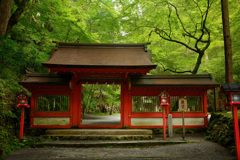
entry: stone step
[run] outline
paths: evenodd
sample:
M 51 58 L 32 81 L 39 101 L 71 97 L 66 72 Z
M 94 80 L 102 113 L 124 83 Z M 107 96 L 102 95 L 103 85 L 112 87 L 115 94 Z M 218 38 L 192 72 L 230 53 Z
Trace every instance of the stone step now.
M 45 137 L 50 137 L 54 139 L 54 138 L 58 137 L 58 139 L 67 140 L 142 140 L 151 139 L 153 138 L 153 134 L 152 130 L 148 129 L 50 129 L 45 131 Z
M 45 135 L 45 137 L 49 137 L 53 139 L 66 140 L 144 140 L 153 139 L 153 136 L 151 135 L 66 135 L 56 134 L 54 135 Z
M 65 135 L 151 135 L 153 134 L 152 130 L 146 129 L 52 129 L 50 130 L 46 130 L 45 133 L 47 135 L 54 135 L 58 134 Z

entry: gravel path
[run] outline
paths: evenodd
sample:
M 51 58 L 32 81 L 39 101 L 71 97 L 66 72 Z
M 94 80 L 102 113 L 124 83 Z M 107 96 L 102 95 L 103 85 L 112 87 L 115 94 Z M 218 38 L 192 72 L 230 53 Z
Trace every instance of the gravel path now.
M 121 124 L 120 115 L 121 114 L 114 115 L 100 116 L 92 115 L 94 114 L 85 113 L 85 115 L 82 120 L 82 125 L 119 125 Z
M 76 160 L 81 159 L 94 160 L 98 159 L 99 160 L 107 160 L 111 159 L 112 160 L 119 159 L 123 160 L 128 159 L 133 160 L 138 159 L 150 159 L 173 160 L 232 160 L 237 159 L 227 149 L 215 143 L 208 141 L 198 137 L 199 143 L 190 143 L 170 145 L 149 147 L 145 147 L 131 146 L 123 148 L 116 148 L 111 146 L 103 148 L 42 148 L 27 148 L 16 151 L 7 156 L 5 160 L 56 160 L 54 159 L 61 160 Z

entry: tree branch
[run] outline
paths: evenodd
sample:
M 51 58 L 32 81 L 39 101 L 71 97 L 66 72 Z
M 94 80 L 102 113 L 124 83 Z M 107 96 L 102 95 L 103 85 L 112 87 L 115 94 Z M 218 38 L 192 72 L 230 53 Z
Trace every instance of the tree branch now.
M 164 69 L 164 71 L 170 71 L 176 73 L 184 73 L 188 72 L 194 74 L 196 74 L 201 64 L 202 57 L 203 57 L 206 50 L 209 46 L 211 41 L 210 40 L 211 36 L 210 34 L 210 30 L 206 27 L 206 23 L 209 12 L 209 11 L 214 0 L 207 0 L 207 4 L 205 12 L 201 9 L 197 1 L 193 0 L 192 0 L 193 2 L 197 7 L 200 12 L 201 19 L 199 20 L 202 22 L 196 23 L 191 19 L 194 25 L 195 25 L 195 29 L 194 34 L 193 34 L 186 29 L 182 20 L 179 14 L 177 7 L 171 3 L 167 1 L 166 2 L 168 6 L 169 13 L 168 18 L 169 30 L 163 29 L 161 29 L 157 27 L 152 27 L 155 29 L 150 32 L 149 37 L 151 36 L 152 32 L 154 32 L 161 38 L 170 42 L 172 42 L 177 43 L 198 54 L 197 60 L 193 71 L 179 71 L 171 69 L 167 69 L 160 63 Z M 171 36 L 172 32 L 171 27 L 171 20 L 170 22 L 171 15 L 171 11 L 170 6 L 174 8 L 177 19 L 181 26 L 184 32 L 183 34 L 184 38 L 185 36 L 189 37 L 189 40 L 193 39 L 194 43 L 191 47 L 191 44 L 188 44 L 183 41 L 179 38 L 179 40 L 177 40 Z M 199 30 L 200 30 L 200 34 L 196 35 Z M 198 26 L 200 27 L 198 31 Z M 201 44 L 203 45 L 198 45 Z
M 176 40 L 172 39 L 165 31 L 160 29 L 156 27 L 155 28 L 154 32 L 159 35 L 159 37 L 163 38 L 163 39 L 168 41 L 173 42 L 180 44 L 193 51 L 197 53 L 198 51 L 195 49 L 191 47 L 183 42 Z M 163 35 L 164 34 L 168 37 L 164 37 Z
M 158 62 L 162 67 L 164 70 L 164 72 L 169 71 L 171 72 L 180 74 L 181 73 L 192 73 L 192 71 L 191 70 L 187 71 L 177 71 L 177 69 L 171 70 L 173 69 L 166 69 L 162 63 L 158 61 Z

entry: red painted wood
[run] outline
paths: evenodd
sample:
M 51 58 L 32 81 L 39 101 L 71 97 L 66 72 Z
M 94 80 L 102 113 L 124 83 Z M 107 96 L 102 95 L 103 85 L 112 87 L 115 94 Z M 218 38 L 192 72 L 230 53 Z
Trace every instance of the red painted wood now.
M 237 106 L 233 106 L 233 114 L 234 118 L 233 116 L 234 126 L 234 133 L 235 139 L 236 151 L 237 159 L 240 160 L 240 147 L 239 134 L 239 130 L 238 117 L 237 110 Z
M 148 113 L 131 113 L 131 117 L 134 118 L 145 118 L 152 117 L 156 118 L 159 117 L 163 117 L 163 116 L 162 112 L 150 112 Z
M 69 95 L 73 92 L 70 90 L 35 90 L 35 94 L 38 95 Z
M 203 111 L 205 116 L 204 119 L 205 125 L 204 123 L 205 127 L 207 127 L 208 123 L 208 119 L 206 118 L 208 118 L 207 107 L 208 106 L 207 101 L 207 92 L 205 92 L 203 98 L 204 96 L 203 101 Z
M 71 128 L 71 125 L 33 125 L 32 128 Z
M 69 112 L 35 112 L 37 113 L 33 113 L 32 116 L 35 117 L 70 117 L 71 115 L 71 113 Z
M 23 138 L 24 124 L 25 108 L 23 106 L 21 109 L 21 118 L 20 131 L 20 137 L 18 138 L 22 139 Z
M 157 112 L 159 113 L 153 112 L 155 113 L 151 112 L 153 113 L 131 113 L 131 117 L 134 118 L 147 118 L 152 117 L 154 118 L 163 117 L 163 116 L 162 112 Z M 191 113 L 185 112 L 184 115 L 184 117 L 205 117 L 205 114 L 203 113 Z M 182 113 L 178 112 L 180 113 L 170 113 L 166 112 L 167 116 L 168 114 L 172 114 L 173 118 L 175 118 L 182 117 Z
M 32 128 L 33 124 L 33 116 L 35 108 L 35 90 L 32 90 L 31 99 L 31 104 L 30 108 L 31 106 L 30 111 L 30 125 Z
M 161 126 L 157 125 L 153 126 L 130 126 L 129 128 L 133 129 L 142 128 L 163 128 L 162 124 Z M 203 125 L 187 125 L 189 126 L 185 125 L 185 128 L 205 128 L 205 126 Z M 182 128 L 182 125 L 173 125 L 173 128 Z
M 124 116 L 125 111 L 124 104 L 124 86 L 125 88 L 124 84 L 121 84 L 121 125 L 124 126 L 125 125 L 124 120 L 125 117 Z
M 205 114 L 202 112 L 197 113 L 199 112 L 185 112 L 184 115 L 184 117 L 205 117 Z M 182 113 L 178 112 L 179 113 L 174 112 L 176 113 L 169 113 L 172 114 L 173 118 L 176 117 L 182 117 Z
M 129 128 L 133 129 L 142 128 L 163 128 L 162 124 L 161 126 L 157 125 L 152 125 L 154 126 L 130 126 Z
M 163 140 L 166 140 L 166 114 L 163 114 Z
M 128 114 L 127 112 L 128 116 L 128 125 L 126 126 L 131 126 L 131 119 L 132 105 L 132 98 L 131 93 L 130 89 L 131 91 L 131 86 L 130 79 L 128 79 L 127 88 L 127 93 L 128 103 L 127 101 L 128 109 Z
M 151 91 L 148 90 L 146 91 L 131 91 L 131 95 L 134 96 L 159 96 L 160 95 L 162 91 L 153 91 L 149 90 Z
M 130 117 L 129 110 L 129 101 L 128 97 L 130 96 L 128 93 L 128 83 L 124 83 L 123 86 L 123 92 L 122 94 L 124 98 L 123 101 L 123 108 L 124 106 L 123 115 L 123 126 L 129 126 L 129 117 L 130 119 L 129 115 Z
M 70 125 L 69 125 L 66 127 L 64 127 L 60 125 L 54 126 L 56 125 L 48 125 L 44 126 L 40 125 L 34 125 L 33 120 L 34 122 L 34 117 L 70 117 L 71 115 L 71 103 L 72 99 L 70 97 L 70 111 L 68 112 L 37 112 L 37 105 L 38 101 L 37 97 L 40 95 L 67 95 L 71 97 L 73 97 L 72 95 L 72 91 L 67 87 L 54 87 L 47 86 L 48 89 L 38 89 L 36 86 L 33 90 L 32 88 L 31 102 L 31 106 L 30 121 L 30 126 L 34 128 L 69 128 L 72 122 L 70 118 Z M 53 89 L 54 88 L 54 90 L 49 90 L 52 89 Z M 45 88 L 44 85 L 43 88 Z
M 207 123 L 207 96 L 205 91 L 213 87 L 142 87 L 136 88 L 138 87 L 129 88 L 129 78 L 127 73 L 139 73 L 143 74 L 147 73 L 150 69 L 94 69 L 86 68 L 88 69 L 72 68 L 51 68 L 52 71 L 61 71 L 74 72 L 74 76 L 72 82 L 72 89 L 69 88 L 69 86 L 27 86 L 33 91 L 32 98 L 31 106 L 33 106 L 36 102 L 34 98 L 36 94 L 34 94 L 35 89 L 37 94 L 65 94 L 71 95 L 71 105 L 69 113 L 61 113 L 41 112 L 34 113 L 34 107 L 31 107 L 31 126 L 41 128 L 69 128 L 72 126 L 77 126 L 81 128 L 87 128 L 91 127 L 96 128 L 120 128 L 124 126 L 128 126 L 131 128 L 161 128 L 164 126 L 131 126 L 131 118 L 144 117 L 163 117 L 163 114 L 158 112 L 148 113 L 132 113 L 132 96 L 157 96 L 161 94 L 163 90 L 167 90 L 169 95 L 174 96 L 202 96 L 202 112 L 186 112 L 184 117 L 204 117 L 205 122 L 205 126 L 186 126 L 186 128 L 197 128 L 206 127 Z M 124 83 L 115 83 L 117 84 L 121 84 L 121 125 L 111 126 L 113 125 L 81 125 L 82 113 L 81 98 L 81 94 L 82 86 L 83 82 L 80 81 L 79 77 L 87 77 L 90 75 L 110 75 L 116 77 L 123 78 Z M 62 126 L 63 125 L 41 126 L 33 126 L 33 116 L 40 117 L 70 117 L 70 125 Z M 166 107 L 166 114 L 172 114 L 173 118 L 178 117 L 182 117 L 182 112 L 170 112 L 170 107 Z M 183 126 L 173 126 L 179 128 Z
M 71 114 L 72 124 L 70 125 L 76 126 L 80 125 L 80 121 L 81 117 L 80 113 L 81 111 L 80 104 L 81 106 L 81 92 L 82 86 L 81 84 L 77 84 L 77 77 L 75 76 L 72 81 L 73 95 L 72 94 L 73 100 L 72 98 L 72 103 L 71 108 L 72 106 Z

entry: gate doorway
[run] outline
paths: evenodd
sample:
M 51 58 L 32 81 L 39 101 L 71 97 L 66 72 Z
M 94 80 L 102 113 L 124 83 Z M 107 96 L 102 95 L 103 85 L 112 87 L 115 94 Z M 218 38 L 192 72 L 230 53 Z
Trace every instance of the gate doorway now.
M 81 125 L 88 126 L 107 126 L 117 125 L 120 126 L 121 124 L 121 85 L 111 84 L 101 84 L 95 83 L 97 84 L 82 84 L 82 89 L 81 110 L 82 114 Z

